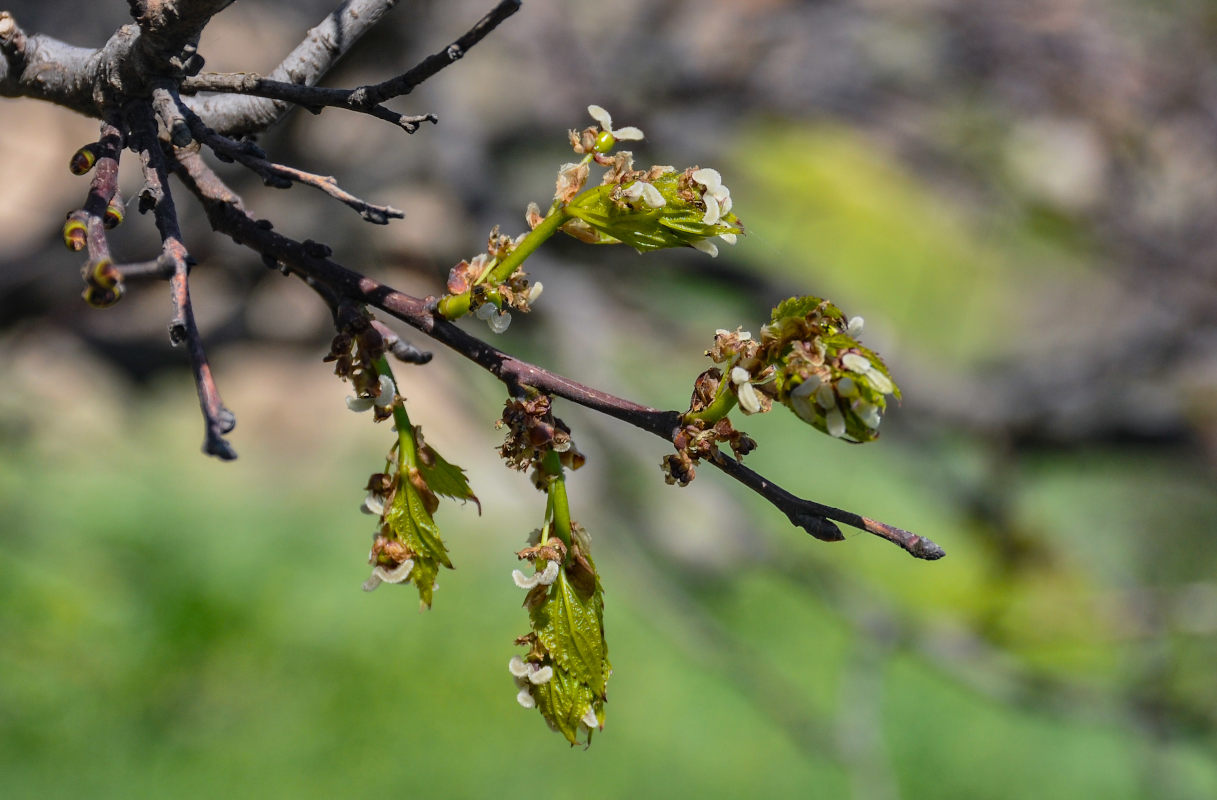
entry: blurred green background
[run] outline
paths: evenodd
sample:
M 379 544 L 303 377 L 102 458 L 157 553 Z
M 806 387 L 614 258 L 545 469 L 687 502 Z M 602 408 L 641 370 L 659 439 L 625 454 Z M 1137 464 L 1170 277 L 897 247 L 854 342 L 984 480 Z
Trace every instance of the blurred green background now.
M 926 564 L 865 533 L 820 544 L 707 466 L 685 490 L 663 485 L 661 441 L 557 403 L 589 461 L 569 482 L 574 515 L 590 530 L 606 590 L 606 631 L 613 666 L 606 725 L 588 750 L 572 749 L 517 703 L 506 665 L 528 623 L 510 576 L 515 552 L 543 515 L 543 498 L 495 459 L 502 386 L 448 352 L 401 374 L 413 417 L 439 452 L 466 467 L 485 508 L 444 506 L 437 516 L 458 569 L 442 575 L 433 610 L 419 614 L 413 589 L 361 593 L 371 523 L 356 510 L 391 433 L 343 409 L 344 388 L 321 362 L 329 322 L 308 291 L 207 232 L 199 213 L 186 212 L 197 308 L 221 391 L 238 418 L 233 464 L 204 459 L 194 386 L 164 334 L 170 308 L 161 286 L 135 287 L 116 309 L 96 313 L 77 302 L 76 260 L 55 243 L 62 217 L 84 194 L 62 167 L 94 124 L 27 100 L 0 103 L 0 163 L 14 182 L 0 204 L 0 727 L 0 795 L 6 797 L 331 797 L 365 793 L 409 796 L 1003 798 L 1208 798 L 1217 796 L 1217 416 L 1215 164 L 1217 5 L 1204 2 L 649 2 L 605 4 L 532 0 L 487 41 L 398 106 L 441 114 L 441 125 L 407 138 L 369 118 L 293 116 L 262 141 L 271 154 L 408 212 L 388 229 L 371 227 L 304 189 L 276 193 L 227 170 L 249 204 L 287 233 L 329 241 L 338 259 L 418 294 L 437 292 L 450 265 L 477 252 L 492 224 L 518 233 L 525 203 L 549 198 L 567 127 L 584 126 L 590 101 L 649 133 L 638 162 L 713 165 L 721 171 L 750 234 L 714 262 L 695 252 L 648 254 L 554 241 L 529 262 L 547 288 L 537 310 L 494 343 L 574 378 L 657 407 L 682 409 L 716 327 L 757 329 L 774 303 L 794 293 L 820 293 L 867 320 L 865 342 L 883 353 L 906 394 L 875 444 L 854 448 L 815 433 L 783 410 L 737 422 L 762 444 L 747 463 L 793 492 L 930 535 L 949 555 Z M 444 47 L 490 6 L 466 2 L 405 4 L 334 73 L 330 85 L 359 85 Z M 209 70 L 269 70 L 327 5 L 250 3 L 223 12 L 202 41 Z M 65 23 L 37 3 L 10 5 L 24 26 L 95 46 L 123 19 L 123 3 L 103 4 Z M 147 221 L 132 214 L 115 243 L 132 261 L 151 253 Z

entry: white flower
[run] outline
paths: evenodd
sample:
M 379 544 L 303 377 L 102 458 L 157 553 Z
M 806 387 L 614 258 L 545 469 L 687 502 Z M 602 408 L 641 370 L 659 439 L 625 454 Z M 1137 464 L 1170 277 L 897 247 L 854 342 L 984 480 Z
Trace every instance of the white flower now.
M 380 375 L 378 380 L 379 388 L 378 394 L 374 401 L 374 405 L 381 407 L 385 407 L 393 405 L 396 395 L 396 388 L 392 379 L 387 375 Z
M 346 399 L 346 404 L 349 410 L 357 413 L 369 410 L 373 407 L 374 403 L 373 398 L 368 398 L 348 396 Z
M 881 420 L 881 415 L 878 406 L 865 401 L 860 401 L 856 407 L 855 410 L 859 418 L 868 428 L 875 429 L 879 427 Z
M 741 366 L 734 366 L 730 374 L 731 381 L 736 387 L 736 392 L 740 407 L 746 414 L 752 414 L 760 412 L 762 407 L 760 397 L 755 389 L 751 374 Z M 761 382 L 767 382 L 772 376 Z
M 868 373 L 871 369 L 871 364 L 870 360 L 861 354 L 850 352 L 841 357 L 842 366 L 851 371 L 862 374 Z
M 728 244 L 733 245 L 737 244 L 737 234 L 731 233 L 724 233 L 719 235 L 719 238 Z
M 798 416 L 808 423 L 814 423 L 817 414 L 811 404 L 810 398 L 818 389 L 822 382 L 820 376 L 813 373 L 790 392 L 791 406 Z
M 602 107 L 597 105 L 588 105 L 587 110 L 589 115 L 599 123 L 602 130 L 618 140 L 640 140 L 644 138 L 643 132 L 636 127 L 631 126 L 618 129 L 613 128 L 610 114 Z
M 548 666 L 539 667 L 535 664 L 530 664 L 530 669 L 527 677 L 530 682 L 535 685 L 540 685 L 545 683 L 553 677 L 554 671 L 552 666 Z
M 537 584 L 548 586 L 552 585 L 558 576 L 559 566 L 556 561 L 549 561 L 542 572 L 537 577 Z
M 722 216 L 730 211 L 732 204 L 729 189 L 722 184 L 721 176 L 716 170 L 709 168 L 702 168 L 693 172 L 691 176 L 695 181 L 703 186 L 704 190 L 702 199 L 706 206 L 706 213 L 702 220 L 704 224 L 716 224 Z
M 816 389 L 815 394 L 817 404 L 822 408 L 826 410 L 836 408 L 836 396 L 831 385 L 826 383 L 821 385 Z
M 883 394 L 889 394 L 893 393 L 895 388 L 890 379 L 879 370 L 872 365 L 871 368 L 865 373 L 873 388 Z
M 839 438 L 845 435 L 846 429 L 846 425 L 844 417 L 840 410 L 834 407 L 826 412 L 825 419 L 827 432 L 833 437 Z
M 593 707 L 589 706 L 588 710 L 583 716 L 580 721 L 583 725 L 586 725 L 589 729 L 599 727 L 599 722 Z
M 507 312 L 503 311 L 496 314 L 487 320 L 491 333 L 500 334 L 506 331 L 510 324 L 511 320 L 511 315 Z
M 527 687 L 522 687 L 519 691 L 516 698 L 518 703 L 523 707 L 527 709 L 535 707 L 536 703 L 529 690 Z
M 549 561 L 543 571 L 526 576 L 520 569 L 512 570 L 512 579 L 519 588 L 529 590 L 538 585 L 550 586 L 557 578 L 559 567 L 556 561 Z
M 508 666 L 509 670 L 514 677 L 519 678 L 525 678 L 529 673 L 528 664 L 518 655 L 512 657 Z
M 716 257 L 718 253 L 717 246 L 707 239 L 690 241 L 691 246 L 700 251 L 706 253 L 712 257 Z
M 361 512 L 380 517 L 384 512 L 384 497 L 373 492 L 369 492 L 365 498 L 360 508 Z
M 843 376 L 838 381 L 836 387 L 837 394 L 841 397 L 851 397 L 857 394 L 857 388 L 853 380 L 848 376 Z
M 848 320 L 847 332 L 849 336 L 857 338 L 861 334 L 864 324 L 864 319 L 860 316 L 854 316 Z
M 527 301 L 530 305 L 536 302 L 543 292 L 543 284 L 538 281 L 530 286 L 527 296 Z
M 630 200 L 637 200 L 641 198 L 645 206 L 654 209 L 661 208 L 666 205 L 666 200 L 654 185 L 643 181 L 635 181 L 622 191 L 623 196 Z
M 406 582 L 415 562 L 411 559 L 407 559 L 397 566 L 387 570 L 383 565 L 374 566 L 370 578 L 362 585 L 363 591 L 370 592 L 377 588 L 382 582 L 396 584 Z

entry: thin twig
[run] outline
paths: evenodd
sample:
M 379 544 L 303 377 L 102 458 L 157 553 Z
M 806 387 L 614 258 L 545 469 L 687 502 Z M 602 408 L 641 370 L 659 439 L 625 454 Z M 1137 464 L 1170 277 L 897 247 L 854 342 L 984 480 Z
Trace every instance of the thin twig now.
M 186 343 L 205 424 L 204 452 L 225 460 L 236 459 L 236 452 L 224 436 L 236 426 L 235 416 L 223 403 L 215 383 L 193 312 L 189 291 L 188 277 L 190 258 L 183 242 L 173 200 L 167 183 L 168 165 L 156 135 L 156 124 L 151 106 L 138 104 L 132 108 L 129 123 L 134 147 L 139 151 L 146 184 L 159 199 L 153 207 L 155 221 L 162 240 L 162 258 L 172 264 L 170 288 L 175 315 L 169 326 L 170 340 L 175 345 Z
M 339 187 L 334 177 L 315 174 L 269 161 L 259 147 L 251 141 L 239 142 L 216 133 L 207 127 L 198 116 L 188 109 L 181 109 L 189 126 L 189 131 L 193 138 L 212 149 L 222 159 L 234 160 L 258 174 L 267 185 L 277 188 L 290 188 L 293 182 L 311 186 L 320 190 L 358 212 L 362 218 L 375 224 L 387 224 L 390 219 L 404 218 L 404 212 L 391 206 L 373 204 L 353 195 Z
M 519 10 L 521 4 L 520 0 L 501 0 L 501 2 L 468 31 L 442 51 L 431 55 L 402 75 L 377 84 L 360 87 L 352 93 L 350 100 L 356 107 L 365 108 L 378 105 L 391 98 L 408 94 L 417 86 L 464 56 L 466 52 L 479 42 L 502 22 Z

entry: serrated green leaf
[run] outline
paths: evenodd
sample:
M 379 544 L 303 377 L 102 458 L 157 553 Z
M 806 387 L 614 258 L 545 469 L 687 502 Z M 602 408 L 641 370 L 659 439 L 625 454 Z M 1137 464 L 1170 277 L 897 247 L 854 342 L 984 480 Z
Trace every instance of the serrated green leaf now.
M 783 301 L 772 310 L 771 322 L 779 322 L 784 320 L 804 318 L 815 312 L 824 318 L 836 322 L 845 322 L 845 315 L 833 304 L 818 297 L 808 295 L 792 297 Z
M 464 469 L 445 460 L 439 453 L 429 446 L 425 446 L 424 457 L 419 459 L 418 469 L 431 491 L 439 495 L 461 500 L 473 500 L 477 505 L 480 514 L 481 510 L 480 502 L 469 485 Z
M 559 732 L 572 744 L 576 744 L 580 721 L 586 710 L 593 702 L 591 689 L 576 677 L 558 668 L 551 679 L 542 684 L 531 687 L 532 694 L 542 715 L 553 728 Z
M 602 623 L 602 600 L 598 589 L 584 598 L 566 577 L 564 570 L 560 570 L 546 601 L 531 612 L 533 626 L 543 644 L 562 671 L 570 672 L 589 687 L 596 696 L 603 696 L 605 685 L 605 647 Z
M 427 509 L 419 492 L 408 480 L 400 480 L 397 492 L 389 508 L 385 510 L 384 522 L 393 535 L 405 545 L 413 554 L 415 565 L 408 579 L 415 584 L 421 601 L 429 607 L 432 601 L 434 586 L 440 564 L 451 569 L 452 566 L 438 528 Z
M 569 215 L 581 220 L 612 239 L 628 244 L 640 252 L 683 246 L 718 235 L 728 233 L 742 234 L 742 227 L 734 214 L 727 213 L 715 225 L 702 222 L 706 212 L 679 196 L 676 186 L 679 173 L 668 173 L 653 182 L 668 202 L 664 207 L 656 209 L 642 209 L 619 205 L 610 198 L 616 185 L 605 185 L 583 194 L 566 206 L 565 210 Z

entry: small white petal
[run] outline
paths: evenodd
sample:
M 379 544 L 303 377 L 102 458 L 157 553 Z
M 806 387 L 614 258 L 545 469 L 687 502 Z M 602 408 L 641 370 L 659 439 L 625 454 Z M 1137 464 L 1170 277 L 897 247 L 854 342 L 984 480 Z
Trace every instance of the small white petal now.
M 529 291 L 527 296 L 527 300 L 530 305 L 536 302 L 543 292 L 543 284 L 538 281 L 530 286 Z
M 739 385 L 748 382 L 751 378 L 750 374 L 745 368 L 738 366 L 734 366 L 730 374 L 732 383 Z
M 707 193 L 713 192 L 722 185 L 721 176 L 719 172 L 711 168 L 702 168 L 695 171 L 691 174 L 693 180 L 703 185 L 706 189 Z
M 528 680 L 535 685 L 543 684 L 550 680 L 553 676 L 554 672 L 552 666 L 546 666 L 533 669 L 528 673 Z
M 717 247 L 711 242 L 705 239 L 692 241 L 691 246 L 700 251 L 706 253 L 712 257 L 716 257 L 718 253 Z
M 895 388 L 891 380 L 880 371 L 872 366 L 869 370 L 866 371 L 866 376 L 874 389 L 883 394 L 890 394 L 894 392 Z
M 849 376 L 844 376 L 838 380 L 836 387 L 836 391 L 839 396 L 844 397 L 851 397 L 857 394 L 857 388 L 853 380 Z
M 374 591 L 383 581 L 374 573 L 362 584 L 362 590 L 366 592 Z
M 586 725 L 589 729 L 599 727 L 599 722 L 593 707 L 589 706 L 587 711 L 580 721 L 582 724 Z
M 867 373 L 871 368 L 871 363 L 866 357 L 859 354 L 850 352 L 841 357 L 842 365 L 848 370 L 859 373 Z
M 716 224 L 720 218 L 720 205 L 716 198 L 708 193 L 703 196 L 703 201 L 706 206 L 706 212 L 702 220 L 703 224 L 711 225 Z
M 560 453 L 567 452 L 571 447 L 572 443 L 570 439 L 553 441 L 550 446 L 553 451 Z
M 661 208 L 666 206 L 666 200 L 654 185 L 648 183 L 642 183 L 642 199 L 647 206 L 654 209 Z
M 861 334 L 864 326 L 864 319 L 860 316 L 854 316 L 848 320 L 847 334 L 855 338 Z
M 806 396 L 797 396 L 792 392 L 790 396 L 791 406 L 797 415 L 806 422 L 811 423 L 815 423 L 816 414 L 815 410 Z
M 881 420 L 881 414 L 879 408 L 875 405 L 864 401 L 859 403 L 855 410 L 858 416 L 861 420 L 868 428 L 875 429 L 879 427 Z
M 531 589 L 537 585 L 538 579 L 538 575 L 534 574 L 530 576 L 526 576 L 521 570 L 517 569 L 512 571 L 512 579 L 519 588 L 526 589 Z
M 486 320 L 491 331 L 496 334 L 501 334 L 507 330 L 511 321 L 511 314 L 507 312 L 501 312 Z
M 730 195 L 724 186 L 721 193 L 715 195 L 717 200 L 719 201 L 721 213 L 725 215 L 730 211 L 733 206 L 733 201 Z
M 380 578 L 383 582 L 397 584 L 406 582 L 410 573 L 413 569 L 414 563 L 413 559 L 407 559 L 392 569 L 387 569 L 383 566 L 377 565 L 373 570 L 373 575 Z
M 718 235 L 722 240 L 728 244 L 735 245 L 737 242 L 737 234 L 731 233 L 725 233 Z
M 357 413 L 366 411 L 371 409 L 374 403 L 371 398 L 354 397 L 348 396 L 346 399 L 346 404 L 349 410 Z
M 536 703 L 528 688 L 526 687 L 521 688 L 516 698 L 519 705 L 527 709 L 535 707 Z
M 370 492 L 365 498 L 360 508 L 361 512 L 376 516 L 381 516 L 384 512 L 384 508 L 383 497 L 374 493 Z
M 610 114 L 602 107 L 598 105 L 589 105 L 586 110 L 592 118 L 598 122 L 603 130 L 612 132 L 612 122 Z
M 759 397 L 755 389 L 751 383 L 745 383 L 737 387 L 737 395 L 741 409 L 750 414 L 756 413 L 760 411 L 761 405 Z
M 748 331 L 741 331 L 738 335 L 739 342 L 748 341 L 752 339 L 752 334 Z
M 827 409 L 836 408 L 836 397 L 831 385 L 827 384 L 823 384 L 815 392 L 817 404 L 822 408 Z
M 845 435 L 846 428 L 845 420 L 839 409 L 833 408 L 827 412 L 825 420 L 827 431 L 832 437 L 839 438 Z
M 491 303 L 486 303 L 477 307 L 475 314 L 476 317 L 481 320 L 487 320 L 497 312 L 497 308 Z
M 715 333 L 717 337 L 718 336 L 725 336 L 730 334 L 731 332 L 725 329 L 716 329 Z
M 557 578 L 559 571 L 559 564 L 555 561 L 549 561 L 544 570 L 536 576 L 536 583 L 547 586 L 552 585 Z
M 790 392 L 792 397 L 806 398 L 818 389 L 822 383 L 820 376 L 813 373 Z
M 611 130 L 614 137 L 619 140 L 643 140 L 644 134 L 639 128 L 632 126 L 628 126 L 620 129 Z
M 379 391 L 377 396 L 374 401 L 375 406 L 385 407 L 393 405 L 396 395 L 396 388 L 393 380 L 387 375 L 381 375 L 379 378 Z
M 508 666 L 509 670 L 513 676 L 520 678 L 526 677 L 530 672 L 528 664 L 518 655 L 512 657 Z

